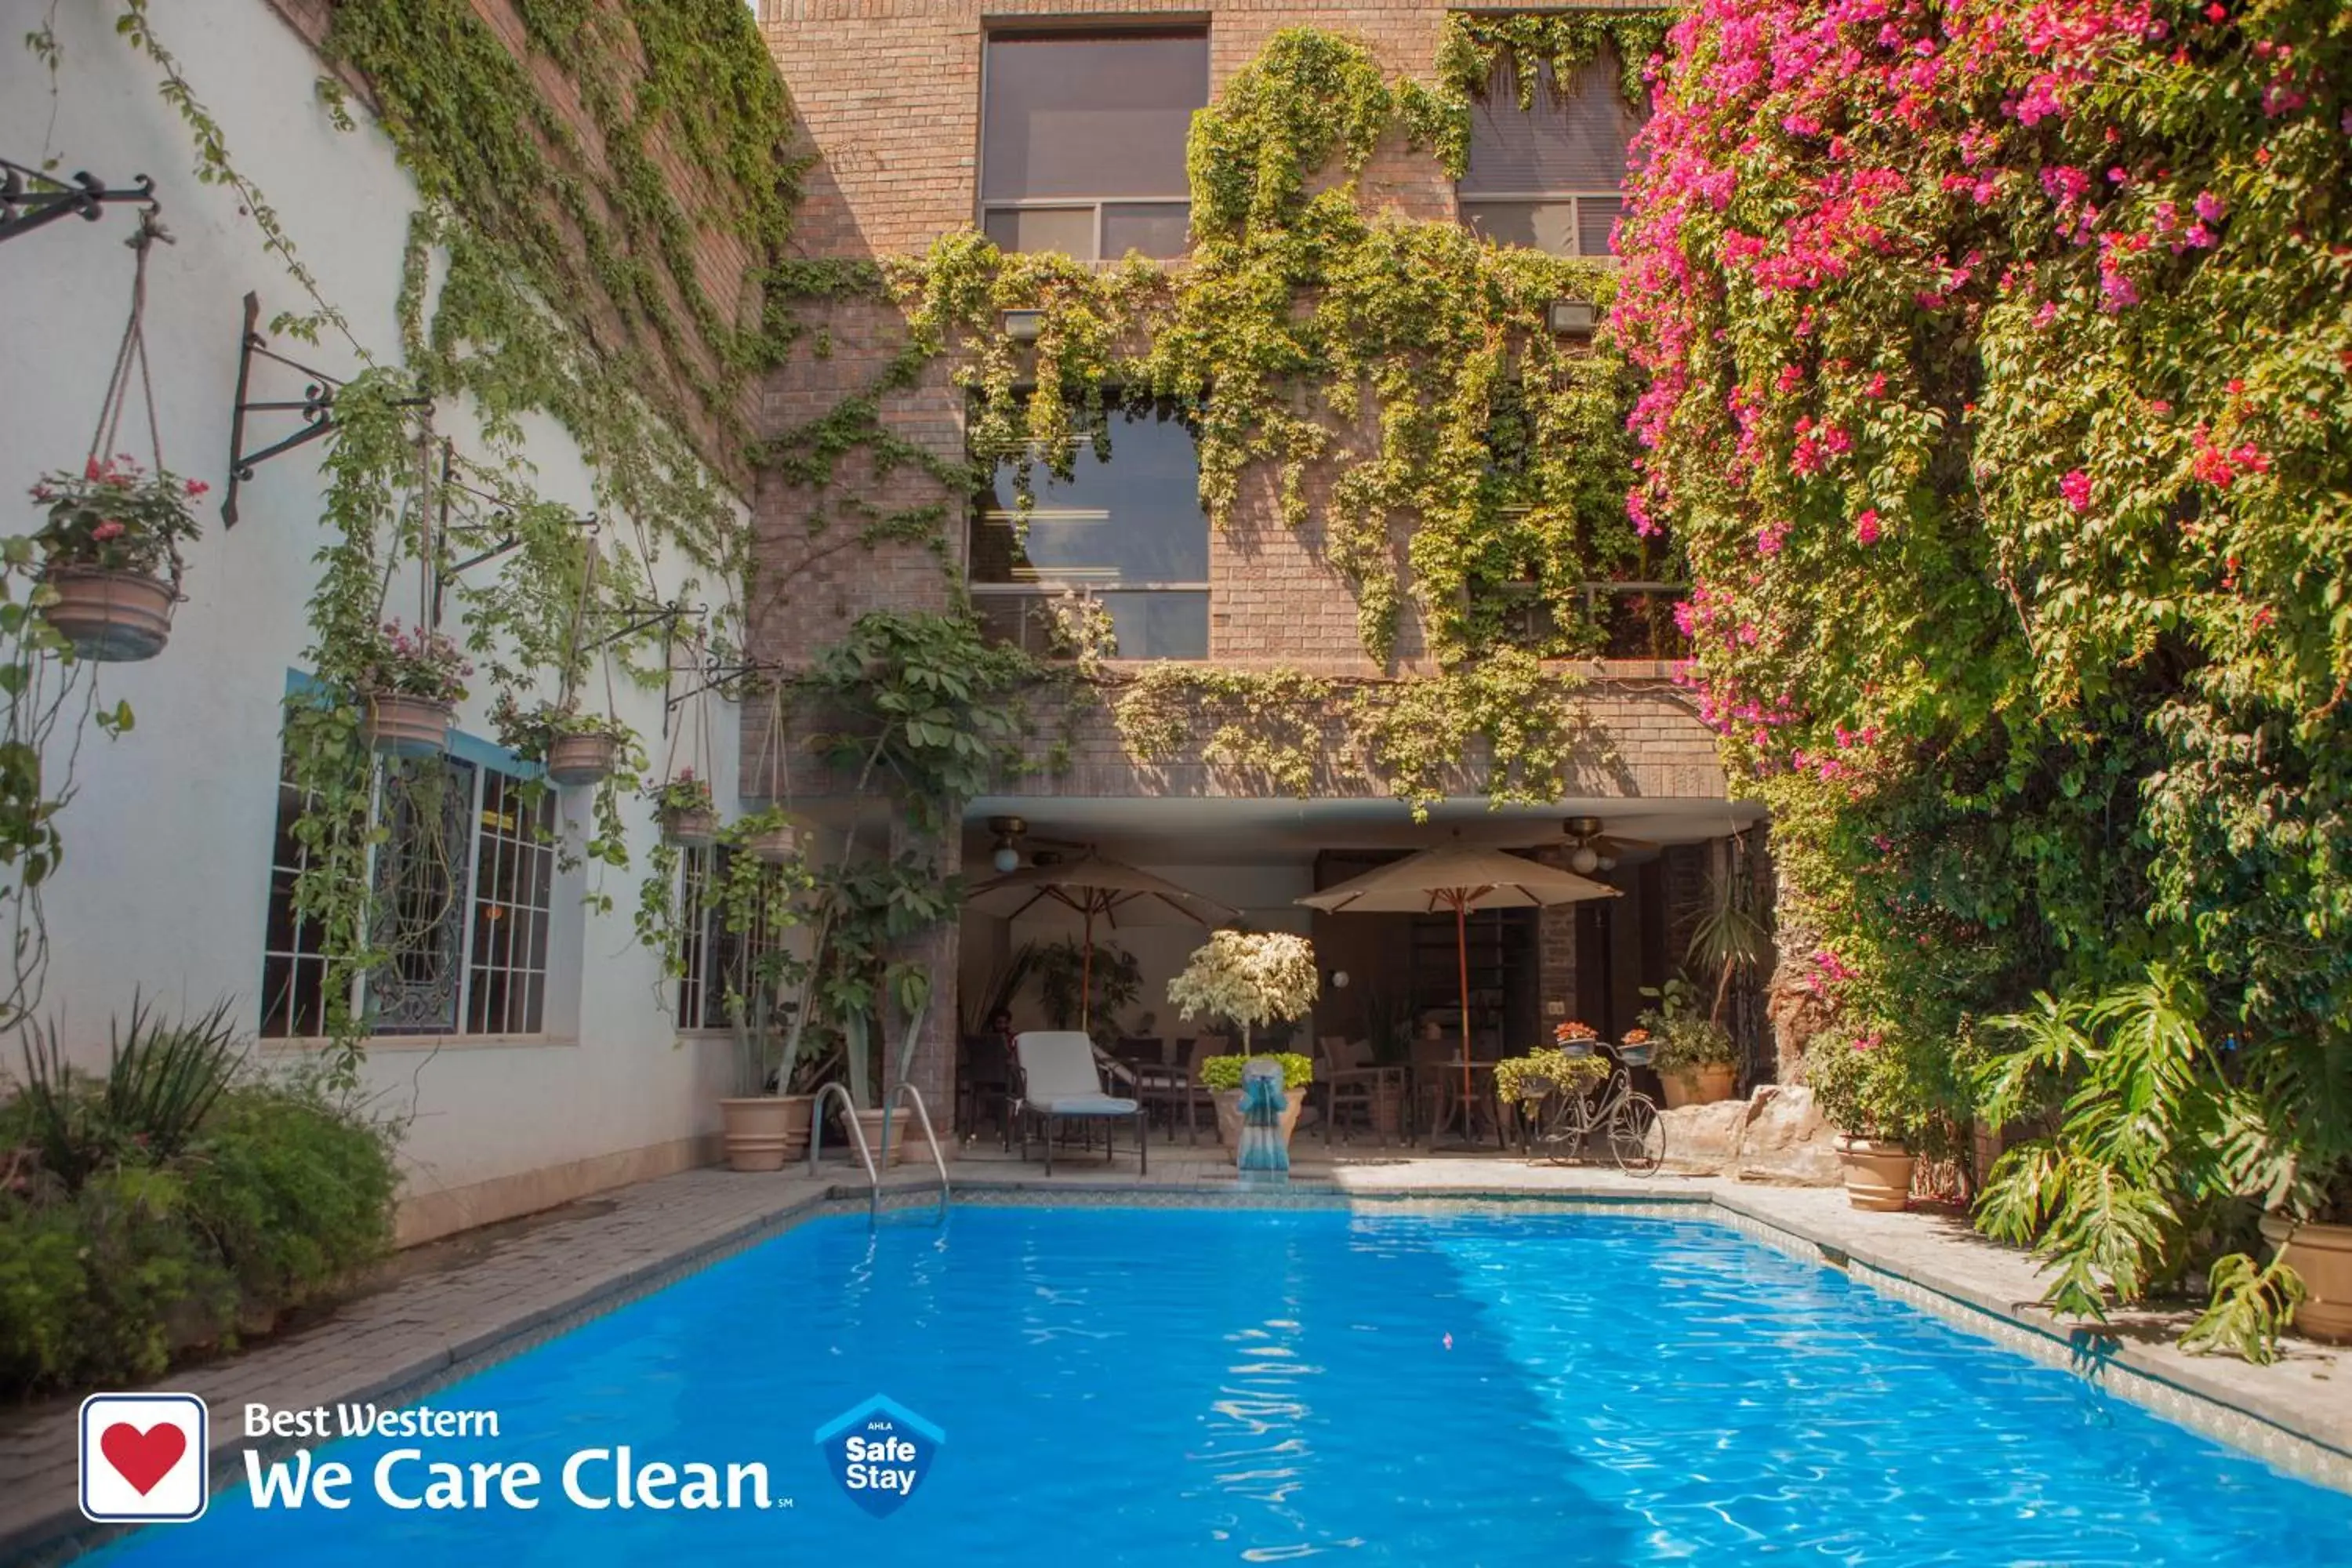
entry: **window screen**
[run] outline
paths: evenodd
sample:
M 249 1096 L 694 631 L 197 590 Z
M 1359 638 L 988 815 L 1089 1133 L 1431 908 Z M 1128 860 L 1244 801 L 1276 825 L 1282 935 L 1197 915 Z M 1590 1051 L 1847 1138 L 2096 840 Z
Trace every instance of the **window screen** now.
M 1208 57 L 1204 34 L 998 35 L 987 42 L 982 143 L 981 197 L 984 230 L 1003 247 L 1114 258 L 1133 248 L 1156 258 L 1182 254 L 1189 207 L 1184 151 L 1192 114 L 1207 102 Z

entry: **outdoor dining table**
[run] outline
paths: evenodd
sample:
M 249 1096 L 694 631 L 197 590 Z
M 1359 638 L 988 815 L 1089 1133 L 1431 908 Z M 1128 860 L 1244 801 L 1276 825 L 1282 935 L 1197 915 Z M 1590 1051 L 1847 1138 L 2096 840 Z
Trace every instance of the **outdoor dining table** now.
M 1496 1059 L 1465 1059 L 1457 1057 L 1440 1061 L 1416 1064 L 1416 1071 L 1432 1071 L 1442 1100 L 1438 1119 L 1431 1131 L 1432 1140 L 1457 1123 L 1460 1140 L 1466 1144 L 1480 1142 L 1473 1123 L 1483 1106 L 1496 1136 L 1498 1148 L 1507 1147 L 1500 1109 L 1496 1100 L 1494 1076 Z M 1460 1092 L 1465 1067 L 1473 1086 L 1469 1096 Z

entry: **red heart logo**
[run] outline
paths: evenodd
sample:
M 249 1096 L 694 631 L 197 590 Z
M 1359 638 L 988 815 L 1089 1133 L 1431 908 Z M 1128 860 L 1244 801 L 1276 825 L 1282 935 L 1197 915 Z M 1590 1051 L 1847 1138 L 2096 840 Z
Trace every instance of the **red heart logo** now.
M 117 1423 L 105 1429 L 100 1437 L 100 1451 L 123 1478 L 143 1497 L 176 1466 L 186 1450 L 187 1437 L 181 1426 L 161 1422 L 142 1432 L 128 1423 Z

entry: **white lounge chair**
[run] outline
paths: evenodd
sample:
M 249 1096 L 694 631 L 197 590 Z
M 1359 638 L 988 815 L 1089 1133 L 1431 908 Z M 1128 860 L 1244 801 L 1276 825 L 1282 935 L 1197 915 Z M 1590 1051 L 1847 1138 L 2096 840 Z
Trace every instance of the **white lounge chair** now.
M 1106 1121 L 1107 1153 L 1110 1144 L 1110 1131 L 1121 1118 L 1135 1119 L 1139 1153 L 1139 1174 L 1148 1173 L 1148 1137 L 1139 1100 L 1106 1094 L 1089 1036 L 1078 1031 L 1034 1031 L 1017 1034 L 1014 1044 L 1020 1080 L 1013 1111 L 1021 1123 L 1023 1158 L 1026 1158 L 1032 1118 L 1044 1125 L 1046 1174 L 1051 1175 L 1055 1138 L 1062 1118 L 1097 1119 Z

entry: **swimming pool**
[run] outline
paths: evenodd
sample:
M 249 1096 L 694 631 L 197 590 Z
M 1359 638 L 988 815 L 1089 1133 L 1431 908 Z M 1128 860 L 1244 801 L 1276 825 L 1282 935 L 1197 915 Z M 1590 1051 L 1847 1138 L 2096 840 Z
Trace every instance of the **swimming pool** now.
M 402 1440 L 352 1439 L 326 1449 L 362 1478 L 348 1510 L 257 1513 L 238 1483 L 195 1525 L 148 1531 L 104 1555 L 121 1563 L 541 1563 L 808 1562 L 844 1552 L 944 1553 L 964 1563 L 1264 1563 L 1320 1554 L 1352 1563 L 1538 1565 L 1692 1563 L 2343 1564 L 2352 1553 L 2352 1499 L 2314 1487 L 1715 1224 L 1575 1215 L 979 1206 L 958 1211 L 945 1230 L 819 1218 L 431 1396 L 435 1408 L 496 1411 L 501 1436 L 414 1444 L 433 1458 L 534 1461 L 551 1481 L 538 1510 L 394 1510 L 367 1492 L 369 1468 Z M 645 1461 L 764 1461 L 778 1507 L 693 1512 L 576 1509 L 551 1484 L 569 1454 L 623 1444 Z M 849 1505 L 812 1439 L 819 1426 L 880 1393 L 944 1430 L 945 1447 L 902 1510 L 877 1521 Z

